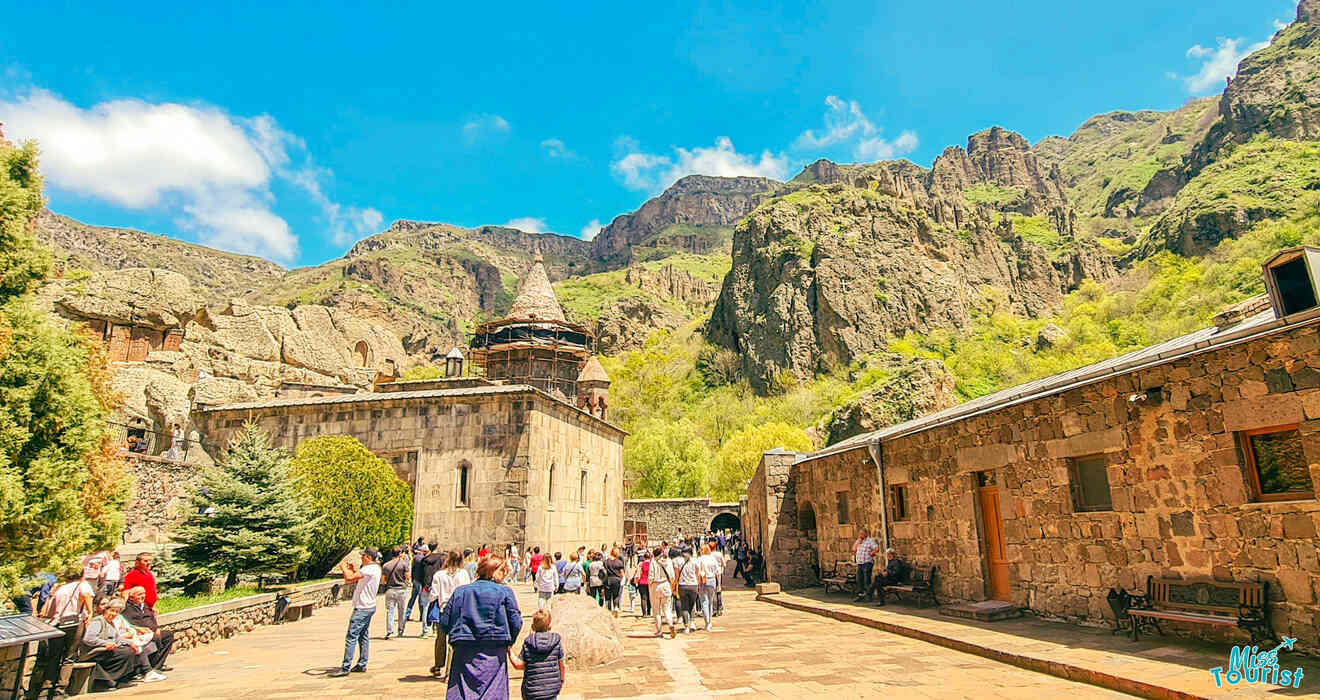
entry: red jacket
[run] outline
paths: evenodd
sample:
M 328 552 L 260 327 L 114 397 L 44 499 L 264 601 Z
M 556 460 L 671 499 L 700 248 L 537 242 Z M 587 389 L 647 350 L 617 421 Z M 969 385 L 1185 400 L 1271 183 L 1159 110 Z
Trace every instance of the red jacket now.
M 153 609 L 157 599 L 157 588 L 154 573 L 135 567 L 124 575 L 120 590 L 127 590 L 134 587 L 140 586 L 145 589 L 145 605 Z

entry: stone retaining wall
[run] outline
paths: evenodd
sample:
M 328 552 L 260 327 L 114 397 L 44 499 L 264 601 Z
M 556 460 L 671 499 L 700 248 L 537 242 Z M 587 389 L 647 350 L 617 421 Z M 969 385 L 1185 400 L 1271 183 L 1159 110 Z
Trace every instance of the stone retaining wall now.
M 159 627 L 175 632 L 175 651 L 193 648 L 221 638 L 228 638 L 240 633 L 252 631 L 256 626 L 273 624 L 278 593 L 270 592 L 163 614 L 158 617 Z M 334 605 L 348 596 L 352 588 L 337 581 L 327 581 L 294 588 L 313 601 L 316 609 Z
M 740 518 L 740 507 L 738 503 L 712 503 L 710 498 L 662 498 L 658 499 L 630 499 L 624 501 L 624 519 L 646 522 L 649 540 L 656 542 L 665 539 L 675 539 L 680 531 L 688 536 L 710 530 L 713 519 L 722 512 Z

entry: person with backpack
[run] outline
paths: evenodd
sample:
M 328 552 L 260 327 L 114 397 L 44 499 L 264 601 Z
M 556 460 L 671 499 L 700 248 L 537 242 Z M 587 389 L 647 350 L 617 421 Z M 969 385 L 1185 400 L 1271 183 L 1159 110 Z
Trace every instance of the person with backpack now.
M 699 600 L 699 588 L 698 565 L 695 558 L 691 556 L 688 552 L 684 551 L 680 559 L 675 560 L 675 565 L 679 590 L 679 599 L 680 613 L 686 634 L 692 634 L 692 619 Z
M 658 546 L 652 553 L 651 565 L 648 569 L 649 577 L 649 592 L 651 599 L 651 608 L 654 613 L 656 628 L 655 637 L 662 637 L 662 618 L 670 626 L 670 639 L 677 637 L 672 605 L 673 590 L 675 578 L 672 562 Z
M 576 552 L 570 552 L 567 566 L 564 567 L 563 574 L 562 588 L 564 593 L 575 594 L 580 594 L 582 590 L 585 577 L 583 570 L 578 561 L 578 557 Z
M 541 569 L 536 573 L 535 586 L 538 598 L 537 602 L 538 610 L 546 609 L 551 598 L 558 589 L 559 583 L 559 577 L 556 569 L 549 556 L 541 559 Z
M 606 579 L 601 553 L 593 551 L 591 554 L 591 560 L 589 566 L 589 573 L 588 582 L 591 594 L 595 599 L 599 606 L 602 602 Z

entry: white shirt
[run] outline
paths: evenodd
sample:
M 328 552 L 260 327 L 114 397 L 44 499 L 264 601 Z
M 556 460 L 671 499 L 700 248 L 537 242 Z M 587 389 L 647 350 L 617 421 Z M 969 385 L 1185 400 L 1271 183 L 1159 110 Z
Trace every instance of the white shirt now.
M 696 563 L 699 571 L 704 580 L 704 585 L 708 585 L 713 586 L 718 584 L 722 571 L 722 567 L 716 556 L 712 554 L 706 554 L 697 558 Z
M 463 585 L 471 584 L 472 580 L 465 569 L 459 568 L 451 573 L 446 569 L 442 568 L 434 574 L 431 584 L 431 593 L 442 607 L 451 597 L 455 589 Z
M 697 565 L 695 560 L 682 558 L 674 560 L 676 566 L 679 570 L 677 575 L 679 586 L 697 586 L 699 582 L 697 576 Z
M 553 565 L 548 567 L 543 564 L 542 568 L 537 572 L 535 582 L 536 588 L 539 592 L 546 593 L 553 593 L 557 590 L 558 584 L 558 573 Z
M 376 606 L 376 599 L 382 574 L 382 568 L 374 563 L 363 566 L 360 570 L 362 577 L 357 581 L 353 596 L 353 605 L 355 610 L 374 610 Z
M 107 563 L 103 571 L 104 578 L 107 582 L 120 581 L 122 578 L 122 565 L 120 560 L 111 558 Z

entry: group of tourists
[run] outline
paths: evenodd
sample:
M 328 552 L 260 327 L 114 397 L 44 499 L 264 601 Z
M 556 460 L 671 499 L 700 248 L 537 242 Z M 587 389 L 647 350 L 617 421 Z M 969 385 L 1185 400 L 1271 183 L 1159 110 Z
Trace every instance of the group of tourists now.
M 565 678 L 564 654 L 559 635 L 551 631 L 552 617 L 548 610 L 538 610 L 532 620 L 532 629 L 516 658 L 511 649 L 524 624 L 515 595 L 509 584 L 517 568 L 516 548 L 508 547 L 501 556 L 487 548 L 442 551 L 436 542 L 419 541 L 410 547 L 394 546 L 388 562 L 381 564 L 382 555 L 374 548 L 363 549 L 358 562 L 345 561 L 336 568 L 346 582 L 355 585 L 342 665 L 330 674 L 334 678 L 367 671 L 369 656 L 369 628 L 377 606 L 377 594 L 383 589 L 386 601 L 386 639 L 403 636 L 414 603 L 418 603 L 422 631 L 419 636 L 435 635 L 431 674 L 447 679 L 447 700 L 485 699 L 494 700 L 509 697 L 508 664 L 524 671 L 521 691 L 524 698 L 546 699 L 558 697 Z
M 165 672 L 172 670 L 166 663 L 174 642 L 173 632 L 159 628 L 155 607 L 158 598 L 152 553 L 142 553 L 137 556 L 131 569 L 123 571 L 118 552 L 99 552 L 84 557 L 81 568 L 61 584 L 52 576 L 43 575 L 36 578 L 40 584 L 13 601 L 20 612 L 34 615 L 60 630 L 63 636 L 43 641 L 39 646 L 36 666 L 28 684 L 27 699 L 34 700 L 45 690 L 51 698 L 65 696 L 63 666 L 71 660 L 94 663 L 91 679 L 93 690 L 110 690 L 140 682 L 166 681 Z

